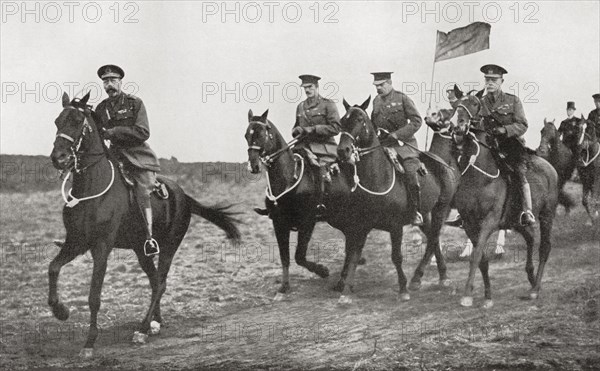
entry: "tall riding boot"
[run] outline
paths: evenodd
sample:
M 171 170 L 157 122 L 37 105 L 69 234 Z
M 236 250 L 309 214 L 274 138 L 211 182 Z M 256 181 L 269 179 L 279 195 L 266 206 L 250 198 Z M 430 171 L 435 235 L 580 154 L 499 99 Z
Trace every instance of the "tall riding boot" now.
M 146 256 L 152 256 L 158 254 L 160 250 L 158 243 L 152 236 L 153 232 L 152 231 L 152 225 L 153 221 L 152 208 L 150 207 L 145 207 L 144 212 L 145 220 L 147 228 L 146 240 L 144 244 L 144 252 Z
M 535 217 L 532 211 L 532 200 L 531 195 L 530 186 L 526 178 L 524 176 L 521 184 L 523 207 L 524 211 L 521 212 L 519 219 L 520 225 L 527 226 L 536 223 Z
M 417 172 L 409 175 L 410 178 L 408 190 L 409 188 L 410 197 L 415 214 L 413 219 L 412 224 L 416 226 L 420 226 L 423 225 L 423 218 L 419 210 L 421 209 L 421 191 Z
M 320 166 L 319 171 L 317 189 L 317 218 L 323 218 L 326 211 L 326 207 L 323 203 L 323 200 L 325 192 L 325 182 L 328 175 L 326 166 Z

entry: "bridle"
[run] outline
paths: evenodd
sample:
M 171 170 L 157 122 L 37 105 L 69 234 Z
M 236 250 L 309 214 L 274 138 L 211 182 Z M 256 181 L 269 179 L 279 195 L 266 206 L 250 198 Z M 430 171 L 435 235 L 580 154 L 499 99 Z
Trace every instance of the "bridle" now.
M 366 123 L 368 123 L 365 119 L 362 124 L 363 128 L 360 133 L 355 136 L 346 131 L 341 131 L 340 135 L 347 136 L 351 141 L 351 152 L 350 161 L 353 167 L 353 179 L 354 185 L 351 189 L 351 193 L 355 191 L 358 186 L 360 188 L 368 194 L 380 196 L 388 194 L 393 188 L 396 182 L 396 170 L 392 167 L 392 181 L 390 186 L 386 191 L 380 192 L 372 191 L 360 184 L 360 179 L 358 175 L 356 163 L 360 161 L 361 157 L 371 153 L 380 148 L 385 148 L 380 144 L 375 146 L 362 148 L 355 144 L 360 140 L 360 134 L 364 131 L 366 136 L 370 133 Z M 352 107 L 351 109 L 357 108 L 364 116 L 367 113 L 359 107 Z
M 284 147 L 269 155 L 266 155 L 266 150 L 265 145 L 260 146 L 253 142 L 248 146 L 248 151 L 255 150 L 259 151 L 259 158 L 261 162 L 268 170 L 271 166 L 276 159 L 289 149 L 293 148 L 299 140 L 295 138 Z M 301 168 L 300 169 L 300 173 L 293 185 L 285 190 L 277 196 L 273 194 L 268 171 L 265 172 L 266 176 L 267 186 L 265 192 L 266 197 L 276 205 L 277 207 L 279 199 L 296 188 L 303 178 L 304 170 L 304 161 L 301 155 L 298 154 L 294 154 L 294 159 L 300 161 Z M 265 128 L 268 134 L 266 138 L 266 142 L 273 140 L 273 135 L 270 131 L 271 127 L 268 123 L 264 123 L 260 121 L 250 121 L 248 125 L 259 125 Z M 254 134 L 254 129 L 250 129 L 250 134 Z M 250 168 L 250 163 L 248 163 L 248 167 Z
M 73 165 L 67 170 L 70 172 L 74 172 L 78 174 L 83 173 L 85 170 L 99 162 L 105 154 L 105 152 L 89 152 L 85 153 L 80 151 L 81 146 L 85 137 L 86 133 L 92 133 L 93 130 L 91 125 L 90 125 L 86 116 L 84 118 L 81 131 L 79 135 L 76 139 L 64 133 L 60 132 L 56 133 L 56 138 L 62 138 L 73 144 L 69 148 L 70 153 L 69 158 L 73 158 Z M 91 163 L 82 168 L 80 165 L 81 162 L 80 157 L 85 155 L 90 156 L 98 156 L 99 158 Z M 77 110 L 83 113 L 85 112 L 84 108 L 72 106 L 66 106 L 65 109 Z M 65 173 L 62 169 L 60 173 Z
M 492 148 L 487 144 L 480 141 L 471 130 L 471 124 L 481 124 L 483 117 L 476 118 L 464 104 L 461 103 L 456 106 L 456 113 L 460 107 L 465 110 L 469 117 L 469 124 L 466 131 L 462 136 L 468 136 L 471 138 L 477 149 L 475 154 L 470 156 L 469 161 L 467 165 L 461 172 L 461 176 L 467 172 L 470 167 L 476 170 L 487 177 L 494 179 L 498 178 L 500 175 L 500 170 L 498 167 L 497 173 L 494 175 L 487 172 L 476 165 L 477 159 L 481 151 L 481 145 L 491 150 Z M 452 136 L 456 144 L 456 133 L 452 132 Z M 462 156 L 459 156 L 457 160 L 460 165 Z M 475 97 L 478 101 L 479 101 L 479 98 Z
M 248 146 L 248 151 L 253 150 L 259 151 L 259 158 L 262 163 L 268 168 L 272 165 L 273 162 L 287 150 L 292 148 L 296 145 L 299 140 L 295 138 L 289 142 L 288 142 L 286 146 L 269 155 L 266 154 L 266 145 L 260 146 L 253 142 Z M 249 124 L 250 126 L 255 125 L 259 125 L 265 128 L 268 134 L 266 138 L 265 144 L 273 139 L 273 135 L 270 131 L 271 127 L 268 123 L 264 123 L 260 121 L 250 121 Z M 254 133 L 254 129 L 250 129 L 250 133 L 253 134 Z
M 73 159 L 73 164 L 68 170 L 64 178 L 61 189 L 62 196 L 66 204 L 66 207 L 71 208 L 75 206 L 80 202 L 97 198 L 105 194 L 113 185 L 115 177 L 115 170 L 112 161 L 109 161 L 111 168 L 111 179 L 107 187 L 101 193 L 91 196 L 79 198 L 72 195 L 72 188 L 66 193 L 66 184 L 69 177 L 73 172 L 80 174 L 84 172 L 85 170 L 98 163 L 106 154 L 104 151 L 100 152 L 89 152 L 85 153 L 80 151 L 81 146 L 86 133 L 92 133 L 93 130 L 88 121 L 87 116 L 84 115 L 84 119 L 82 125 L 82 129 L 77 139 L 75 139 L 68 135 L 60 132 L 56 134 L 56 138 L 62 138 L 72 143 L 69 149 L 72 153 L 69 157 Z M 80 159 L 79 157 L 85 155 L 92 156 L 96 156 L 99 158 L 82 168 L 80 166 Z M 79 111 L 85 113 L 84 108 L 71 106 L 65 106 L 64 109 L 74 109 Z M 61 169 L 61 177 L 65 174 Z

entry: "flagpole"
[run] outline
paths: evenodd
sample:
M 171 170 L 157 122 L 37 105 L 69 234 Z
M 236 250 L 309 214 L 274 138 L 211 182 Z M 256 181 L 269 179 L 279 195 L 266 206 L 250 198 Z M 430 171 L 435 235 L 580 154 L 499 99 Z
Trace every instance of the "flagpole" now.
M 431 104 L 434 88 L 434 74 L 435 72 L 436 54 L 438 42 L 438 38 L 439 36 L 437 30 L 436 32 L 436 48 L 434 51 L 434 55 L 432 68 L 431 81 L 431 93 L 429 96 L 429 101 L 428 110 L 430 110 L 432 105 L 432 102 Z M 426 137 L 425 150 L 427 151 L 429 131 L 429 126 L 427 126 L 426 131 Z

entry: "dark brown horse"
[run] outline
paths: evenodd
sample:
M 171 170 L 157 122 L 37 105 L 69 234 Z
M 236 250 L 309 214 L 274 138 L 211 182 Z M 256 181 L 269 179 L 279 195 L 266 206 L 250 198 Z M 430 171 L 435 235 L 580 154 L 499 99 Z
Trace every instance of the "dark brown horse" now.
M 160 311 L 160 300 L 166 289 L 168 273 L 174 256 L 188 228 L 191 214 L 199 215 L 223 229 L 228 237 L 237 241 L 240 237 L 235 221 L 227 207 L 207 207 L 200 204 L 188 195 L 174 182 L 166 178 L 158 177 L 166 185 L 170 196 L 165 200 L 151 199 L 154 212 L 155 237 L 161 248 L 156 268 L 152 257 L 146 256 L 143 250 L 146 235 L 141 213 L 135 202 L 130 203 L 128 190 L 118 170 L 118 165 L 111 157 L 99 133 L 96 116 L 87 103 L 89 92 L 83 99 L 70 101 L 66 92 L 63 96 L 63 110 L 55 121 L 57 133 L 51 158 L 55 168 L 73 173 L 73 189 L 66 194 L 63 186 L 63 195 L 67 204 L 63 210 L 63 219 L 66 230 L 66 240 L 59 253 L 49 265 L 49 293 L 48 302 L 55 317 L 61 320 L 67 320 L 70 311 L 59 299 L 57 288 L 58 278 L 61 268 L 79 255 L 90 250 L 93 260 L 93 270 L 89 296 L 90 326 L 87 339 L 81 354 L 86 357 L 93 356 L 93 347 L 98 334 L 97 317 L 101 301 L 101 293 L 109 254 L 113 248 L 133 249 L 143 270 L 147 274 L 152 290 L 151 303 L 139 329 L 134 336 L 135 342 L 145 342 L 148 332 L 158 333 L 162 319 Z
M 567 147 L 573 151 L 579 176 L 583 187 L 582 202 L 590 218 L 587 225 L 596 225 L 596 230 L 600 229 L 600 143 L 593 123 L 588 121 L 581 117 L 574 125 L 568 126 L 563 133 L 563 141 Z
M 295 256 L 296 263 L 323 278 L 329 277 L 329 269 L 322 264 L 306 260 L 307 250 L 317 219 L 316 215 L 317 195 L 317 179 L 319 172 L 299 155 L 292 152 L 293 143 L 288 145 L 276 127 L 268 118 L 268 109 L 260 116 L 254 116 L 251 109 L 248 114 L 248 125 L 245 135 L 248 147 L 248 160 L 251 173 L 260 173 L 262 164 L 266 167 L 267 185 L 267 194 L 266 205 L 272 220 L 278 245 L 282 267 L 282 283 L 275 298 L 280 301 L 291 288 L 289 278 L 290 253 L 289 244 L 291 230 L 298 230 L 298 235 Z M 326 219 L 336 212 L 336 207 L 343 205 L 343 198 L 350 192 L 348 182 L 341 176 L 333 175 L 323 202 L 327 207 Z
M 558 200 L 560 204 L 564 206 L 567 215 L 575 205 L 575 203 L 571 196 L 563 190 L 564 184 L 571 178 L 576 166 L 576 158 L 573 153 L 562 141 L 559 133 L 553 121 L 548 121 L 544 118 L 544 126 L 541 131 L 541 135 L 540 144 L 536 151 L 539 156 L 551 163 L 557 172 L 559 179 L 558 188 L 559 186 L 559 196 Z
M 374 229 L 384 230 L 390 233 L 392 245 L 392 259 L 397 271 L 400 300 L 409 300 L 406 277 L 402 269 L 402 255 L 401 250 L 403 231 L 403 226 L 411 223 L 413 215 L 405 186 L 380 143 L 374 126 L 365 110 L 370 102 L 370 97 L 361 105 L 350 106 L 345 100 L 346 114 L 341 118 L 342 133 L 338 147 L 338 156 L 340 160 L 351 164 L 354 169 L 354 190 L 345 202 L 347 208 L 336 216 L 336 220 L 330 221 L 333 226 L 343 231 L 346 238 L 346 254 L 344 266 L 337 289 L 342 291 L 340 303 L 351 302 L 350 296 L 357 264 L 362 253 L 369 232 Z M 442 160 L 436 161 L 428 157 L 421 157 L 422 161 L 426 162 L 428 171 L 426 175 L 421 175 L 422 195 L 422 208 L 421 212 L 424 216 L 423 230 L 427 237 L 427 248 L 421 264 L 426 264 L 434 253 L 436 255 L 441 282 L 447 281 L 446 269 L 439 245 L 439 236 L 450 206 L 453 182 L 452 175 Z
M 522 226 L 517 222 L 521 209 L 518 188 L 509 184 L 501 173 L 490 138 L 485 129 L 486 121 L 479 115 L 483 103 L 473 94 L 461 98 L 452 119 L 453 124 L 452 129 L 457 146 L 462 177 L 454 200 L 463 219 L 465 230 L 475 247 L 470 263 L 470 270 L 461 302 L 462 306 L 472 306 L 475 272 L 478 266 L 483 278 L 485 293 L 484 308 L 490 308 L 493 304 L 488 270 L 489 266 L 488 257 L 484 249 L 489 236 L 497 230 L 513 228 L 523 236 L 527 244 L 527 260 L 525 269 L 532 288 L 529 293 L 530 298 L 537 298 L 541 285 L 544 270 L 551 248 L 551 232 L 558 196 L 558 177 L 556 171 L 546 160 L 534 155 L 529 155 L 527 177 L 530 183 L 533 202 L 533 212 L 539 223 L 539 236 L 535 226 Z M 539 242 L 539 264 L 536 276 L 534 274 L 533 249 Z

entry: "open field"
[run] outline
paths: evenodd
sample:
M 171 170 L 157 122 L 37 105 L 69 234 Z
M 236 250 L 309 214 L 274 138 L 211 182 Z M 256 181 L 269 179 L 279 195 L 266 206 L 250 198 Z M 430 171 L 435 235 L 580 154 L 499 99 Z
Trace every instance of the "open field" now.
M 468 263 L 457 259 L 466 239 L 463 230 L 445 227 L 442 239 L 453 287 L 439 288 L 436 268 L 429 266 L 420 291 L 412 293 L 409 303 L 396 300 L 397 278 L 391 259 L 388 234 L 372 231 L 364 251 L 368 263 L 358 268 L 353 305 L 342 307 L 337 305 L 338 294 L 332 290 L 343 264 L 343 234 L 323 223 L 318 225 L 307 256 L 325 264 L 333 274 L 324 280 L 292 263 L 290 271 L 293 292 L 282 302 L 272 301 L 280 275 L 279 255 L 269 219 L 255 216 L 250 207 L 262 205 L 265 180 L 204 182 L 200 177 L 174 172 L 186 191 L 204 203 L 241 202 L 243 243 L 239 246 L 229 246 L 220 230 L 195 216 L 174 261 L 161 309 L 166 323 L 160 334 L 141 347 L 131 344 L 131 334 L 145 313 L 150 297 L 149 284 L 132 251 L 114 251 L 110 257 L 99 317 L 101 333 L 93 360 L 83 360 L 77 357 L 87 333 L 89 312 L 87 302 L 92 263 L 88 253 L 64 267 L 59 278 L 59 296 L 72 312 L 66 323 L 54 319 L 47 305 L 47 265 L 58 251 L 51 241 L 65 236 L 61 219 L 62 200 L 56 183 L 50 189 L 0 193 L 2 231 L 0 237 L 0 369 L 8 370 L 25 368 L 132 369 L 354 369 L 359 370 L 416 369 L 600 369 L 600 235 L 584 225 L 586 217 L 581 204 L 567 217 L 560 208 L 555 222 L 553 244 L 540 298 L 535 301 L 521 299 L 529 286 L 526 278 L 524 241 L 516 234 L 507 235 L 506 255 L 490 264 L 495 306 L 487 311 L 477 306 L 483 301 L 482 280 L 477 274 L 474 308 L 464 308 L 457 304 L 468 272 Z M 411 276 L 423 250 L 408 227 L 403 248 L 405 273 Z M 581 185 L 569 182 L 569 191 L 580 199 Z

